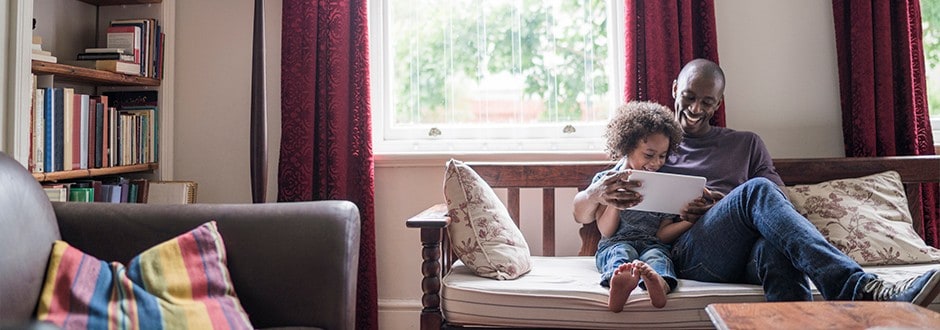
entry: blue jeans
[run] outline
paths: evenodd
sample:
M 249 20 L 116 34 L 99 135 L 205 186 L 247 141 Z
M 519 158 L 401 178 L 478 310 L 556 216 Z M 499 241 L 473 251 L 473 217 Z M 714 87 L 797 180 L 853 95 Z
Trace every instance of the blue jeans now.
M 646 241 L 624 241 L 615 243 L 608 247 L 597 252 L 595 259 L 598 271 L 601 272 L 601 285 L 605 287 L 609 287 L 609 282 L 612 277 L 615 270 L 621 265 L 638 259 L 646 263 L 662 277 L 668 283 L 671 292 L 677 284 L 676 274 L 671 260 L 669 254 L 669 246 L 660 242 Z M 641 279 L 638 285 L 645 290 L 646 288 L 644 281 Z
M 677 274 L 682 278 L 711 282 L 762 284 L 766 300 L 771 301 L 800 301 L 813 300 L 806 276 L 812 281 L 826 300 L 853 300 L 858 297 L 861 286 L 877 276 L 865 272 L 855 261 L 828 243 L 811 222 L 796 212 L 783 193 L 773 182 L 764 178 L 754 178 L 737 187 L 715 205 L 673 244 L 673 260 L 676 264 Z

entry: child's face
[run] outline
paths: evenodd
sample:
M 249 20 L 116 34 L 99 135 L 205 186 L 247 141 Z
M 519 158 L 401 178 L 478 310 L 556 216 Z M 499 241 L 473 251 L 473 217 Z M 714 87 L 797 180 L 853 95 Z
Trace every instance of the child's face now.
M 656 171 L 663 166 L 669 149 L 669 140 L 664 133 L 656 133 L 648 136 L 643 140 L 641 140 L 639 144 L 631 153 L 627 155 L 627 163 L 630 168 L 635 170 Z

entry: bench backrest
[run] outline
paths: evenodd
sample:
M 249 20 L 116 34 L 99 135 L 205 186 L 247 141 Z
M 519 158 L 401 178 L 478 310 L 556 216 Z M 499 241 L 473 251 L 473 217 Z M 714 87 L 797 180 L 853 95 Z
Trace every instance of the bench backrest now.
M 588 186 L 595 173 L 612 167 L 612 162 L 470 162 L 469 164 L 492 188 L 505 188 L 507 192 L 506 206 L 512 218 L 519 226 L 520 204 L 520 189 L 527 188 L 542 189 L 542 238 L 543 256 L 555 256 L 555 190 L 561 188 L 576 188 L 580 191 Z M 810 184 L 836 179 L 854 178 L 895 169 L 900 174 L 908 196 L 920 196 L 921 183 L 940 183 L 940 156 L 902 156 L 896 157 L 824 158 L 800 159 L 775 159 L 774 164 L 777 171 L 787 185 Z M 579 255 L 586 256 L 594 255 L 600 235 L 594 223 L 582 226 L 579 232 L 581 243 Z M 914 229 L 923 236 L 923 219 L 921 213 L 912 211 L 924 209 L 920 198 L 909 198 L 908 202 L 912 213 Z

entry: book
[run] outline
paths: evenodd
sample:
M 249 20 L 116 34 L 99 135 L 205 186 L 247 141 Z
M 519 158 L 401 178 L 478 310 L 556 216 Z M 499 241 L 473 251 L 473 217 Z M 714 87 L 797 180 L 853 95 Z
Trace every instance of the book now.
M 44 116 L 45 92 L 45 88 L 36 88 L 35 91 L 34 107 L 33 112 L 32 157 L 34 164 L 33 168 L 30 170 L 33 172 L 44 172 L 44 145 L 45 141 L 44 136 L 44 125 L 45 121 Z
M 43 62 L 57 63 L 57 57 L 50 55 L 32 53 L 31 58 L 33 59 L 31 60 L 45 61 Z
M 158 106 L 158 95 L 157 91 L 151 90 L 140 90 L 136 91 L 109 91 L 102 94 L 109 97 L 110 102 L 110 106 L 117 108 L 117 110 L 122 110 L 126 107 L 133 106 Z
M 53 89 L 52 117 L 51 115 L 52 121 L 51 129 L 52 135 L 51 140 L 53 141 L 52 156 L 51 162 L 52 164 L 52 169 L 47 172 L 62 171 L 64 167 L 63 159 L 64 155 L 64 147 L 63 143 L 64 139 L 64 107 L 63 103 L 64 95 L 64 88 L 57 87 Z
M 155 162 L 158 158 L 158 152 L 157 152 L 159 136 L 157 108 L 153 106 L 126 106 L 118 112 L 122 115 L 132 116 L 133 120 L 135 124 L 133 128 L 130 128 L 133 139 L 135 148 L 135 152 L 138 156 L 138 162 L 143 163 Z
M 187 204 L 196 203 L 197 191 L 197 183 L 194 181 L 149 181 L 147 204 Z
M 145 179 L 133 179 L 129 181 L 133 184 L 136 184 L 137 188 L 137 196 L 136 203 L 147 203 L 149 195 L 149 181 Z
M 96 132 L 97 126 L 96 110 L 101 97 L 95 96 L 89 97 L 87 110 L 88 112 L 88 126 L 87 135 L 88 147 L 87 152 L 88 168 L 95 168 L 95 155 L 98 151 L 97 150 Z
M 72 187 L 68 189 L 68 201 L 73 202 L 94 202 L 94 192 L 93 188 L 89 187 Z
M 114 53 L 125 54 L 125 49 L 123 48 L 85 48 L 84 53 Z
M 64 202 L 68 201 L 69 195 L 68 188 L 63 185 L 54 185 L 50 186 L 43 186 L 43 189 L 50 201 L 57 202 Z
M 118 60 L 127 62 L 131 62 L 135 61 L 134 55 L 131 55 L 119 53 L 79 53 L 76 57 L 77 60 Z
M 55 88 L 51 87 L 44 87 L 43 124 L 43 153 L 43 172 L 54 172 L 54 154 L 53 150 L 55 149 L 54 130 L 55 121 L 54 120 L 54 94 Z
M 133 63 L 137 64 L 141 64 L 142 38 L 142 32 L 140 27 L 131 25 L 121 26 L 113 25 L 107 28 L 106 37 L 107 48 L 118 48 L 123 49 L 123 54 L 133 55 L 134 57 Z
M 62 139 L 63 152 L 62 156 L 63 162 L 62 170 L 67 171 L 73 169 L 74 161 L 73 162 L 74 146 L 78 145 L 72 141 L 77 137 L 74 129 L 79 127 L 75 124 L 76 115 L 74 108 L 74 89 L 65 87 L 63 91 L 62 105 L 63 109 L 63 123 L 62 127 L 63 133 L 63 141 Z
M 141 75 L 140 69 L 140 65 L 136 63 L 117 60 L 96 60 L 95 63 L 95 68 L 99 70 L 103 70 L 131 75 Z
M 110 27 L 121 26 L 134 26 L 139 27 L 141 32 L 140 47 L 140 55 L 141 75 L 147 77 L 154 77 L 155 53 L 156 44 L 157 40 L 156 35 L 157 20 L 152 18 L 133 18 L 129 19 L 123 19 L 111 20 Z
M 89 134 L 88 134 L 90 126 L 89 121 L 90 118 L 88 109 L 90 96 L 86 94 L 81 94 L 76 96 L 76 100 L 80 118 L 79 141 L 79 169 L 89 169 L 89 163 L 88 158 L 89 150 Z

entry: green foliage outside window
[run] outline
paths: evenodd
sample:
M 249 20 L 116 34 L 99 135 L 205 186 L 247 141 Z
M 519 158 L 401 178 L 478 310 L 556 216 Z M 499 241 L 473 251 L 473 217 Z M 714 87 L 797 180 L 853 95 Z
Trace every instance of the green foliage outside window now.
M 931 116 L 940 116 L 940 2 L 933 0 L 920 0 L 923 32 L 923 45 L 927 70 L 926 74 L 927 82 L 927 98 Z
M 524 78 L 523 98 L 542 100 L 551 111 L 543 111 L 540 120 L 550 120 L 548 113 L 554 118 L 565 120 L 580 118 L 583 107 L 593 102 L 604 102 L 595 96 L 606 94 L 608 89 L 607 32 L 608 16 L 603 0 L 561 1 L 483 1 L 450 0 L 446 1 L 391 1 L 392 17 L 389 39 L 393 39 L 392 68 L 395 84 L 391 91 L 395 96 L 397 123 L 423 123 L 449 121 L 478 121 L 467 110 L 468 89 L 479 86 L 486 76 L 500 74 Z M 559 13 L 576 13 L 575 19 L 559 20 Z

